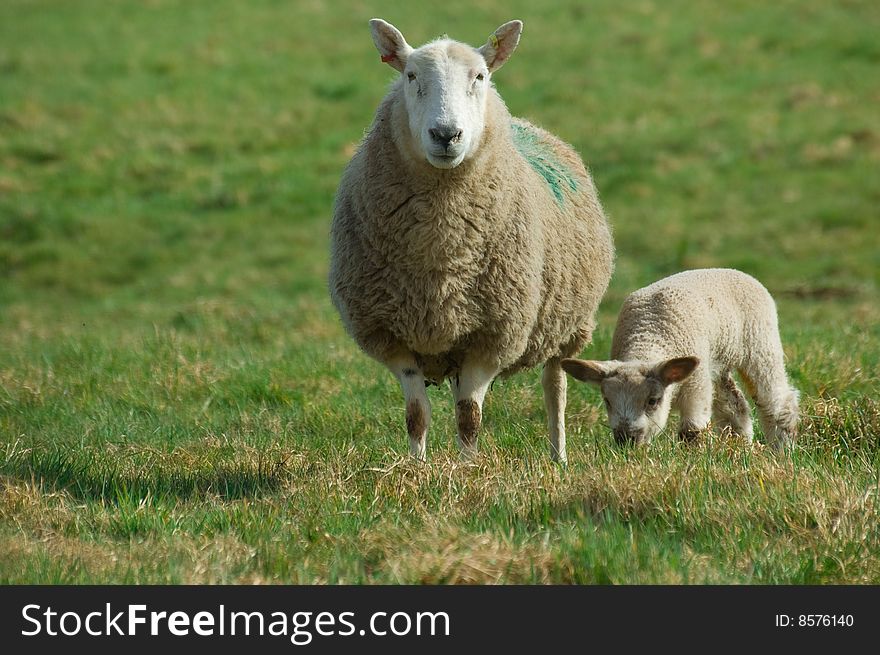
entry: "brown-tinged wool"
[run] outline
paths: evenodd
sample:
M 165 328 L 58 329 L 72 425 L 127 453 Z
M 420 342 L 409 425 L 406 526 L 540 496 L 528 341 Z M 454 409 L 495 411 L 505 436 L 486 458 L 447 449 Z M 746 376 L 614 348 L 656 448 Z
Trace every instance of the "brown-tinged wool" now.
M 504 375 L 545 362 L 552 357 L 575 355 L 589 340 L 595 325 L 594 315 L 612 274 L 614 253 L 610 230 L 591 178 L 576 152 L 551 134 L 511 116 L 494 88 L 488 93 L 485 130 L 475 154 L 453 169 L 437 169 L 408 150 L 407 119 L 401 81 L 397 81 L 378 109 L 370 130 L 346 169 L 337 192 L 331 236 L 330 294 L 348 332 L 367 354 L 381 361 L 402 349 L 415 354 L 427 379 L 438 381 L 457 374 L 465 353 L 475 352 Z M 513 144 L 512 124 L 530 131 L 572 174 L 577 190 L 563 184 L 561 202 Z

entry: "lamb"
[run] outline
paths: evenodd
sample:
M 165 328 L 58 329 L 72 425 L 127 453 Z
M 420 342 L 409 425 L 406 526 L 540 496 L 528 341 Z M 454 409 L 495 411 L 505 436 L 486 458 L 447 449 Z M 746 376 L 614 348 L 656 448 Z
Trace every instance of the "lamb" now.
M 774 300 L 768 291 L 753 277 L 733 269 L 703 269 L 680 272 L 634 292 L 625 299 L 614 333 L 610 361 L 562 360 L 563 369 L 578 380 L 599 384 L 617 443 L 646 444 L 665 427 L 671 409 L 680 411 L 679 437 L 689 441 L 709 426 L 710 416 L 715 427 L 727 428 L 751 442 L 753 435 L 750 407 L 731 374 L 737 370 L 757 406 L 766 439 L 777 450 L 793 443 L 798 415 L 798 391 L 790 385 L 786 375 Z
M 489 79 L 508 59 L 518 44 L 523 24 L 515 20 L 500 26 L 480 49 L 443 37 L 414 50 L 395 27 L 377 18 L 369 23 L 382 60 L 400 73 L 377 110 L 374 121 L 344 173 L 336 195 L 331 233 L 330 295 L 347 331 L 365 353 L 390 369 L 402 387 L 411 455 L 424 460 L 431 410 L 425 385 L 449 380 L 455 403 L 458 447 L 466 458 L 476 452 L 484 398 L 494 378 L 544 363 L 542 383 L 549 422 L 551 457 L 566 462 L 564 413 L 567 381 L 559 360 L 577 353 L 592 337 L 595 313 L 612 274 L 614 251 L 610 230 L 591 178 L 573 147 L 524 120 L 513 118 Z

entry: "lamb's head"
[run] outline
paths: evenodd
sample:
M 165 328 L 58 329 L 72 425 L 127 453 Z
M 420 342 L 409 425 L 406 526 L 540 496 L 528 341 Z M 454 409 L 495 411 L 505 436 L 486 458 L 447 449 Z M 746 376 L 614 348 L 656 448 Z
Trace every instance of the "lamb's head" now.
M 670 411 L 670 385 L 680 382 L 687 378 L 700 363 L 696 357 L 688 356 L 653 362 L 627 361 L 587 361 L 575 359 L 564 359 L 561 363 L 564 370 L 577 380 L 599 384 L 615 439 L 620 444 L 646 444 L 665 427 Z
M 506 23 L 497 29 L 482 47 L 476 48 L 445 38 L 427 44 L 417 49 L 410 47 L 398 29 L 381 19 L 372 19 L 370 23 L 373 38 L 382 60 L 400 72 L 413 151 L 437 168 L 454 168 L 477 151 L 483 134 L 491 74 L 503 65 L 517 46 L 522 29 L 522 22 L 517 20 Z

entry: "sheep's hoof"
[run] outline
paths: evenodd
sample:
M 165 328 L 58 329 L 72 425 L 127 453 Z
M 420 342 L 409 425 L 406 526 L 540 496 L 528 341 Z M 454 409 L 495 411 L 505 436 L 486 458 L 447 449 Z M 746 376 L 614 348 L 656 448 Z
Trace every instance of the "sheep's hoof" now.
M 465 447 L 461 447 L 461 443 L 459 442 L 460 449 L 459 454 L 459 459 L 462 464 L 475 465 L 477 464 L 477 458 L 479 454 L 478 450 L 474 446 L 473 448 Z
M 426 462 L 426 441 L 424 438 L 420 439 L 414 439 L 410 438 L 410 454 L 413 459 L 420 462 Z

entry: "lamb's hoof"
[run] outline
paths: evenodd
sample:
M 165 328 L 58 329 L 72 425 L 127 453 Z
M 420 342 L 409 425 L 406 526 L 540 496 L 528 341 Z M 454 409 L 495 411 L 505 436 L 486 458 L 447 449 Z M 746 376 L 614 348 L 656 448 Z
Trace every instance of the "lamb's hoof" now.
M 771 441 L 767 444 L 770 450 L 779 455 L 790 455 L 794 448 L 794 439 L 778 438 Z
M 701 431 L 696 429 L 687 429 L 679 432 L 679 440 L 684 444 L 689 445 L 693 445 L 697 444 L 700 440 Z

